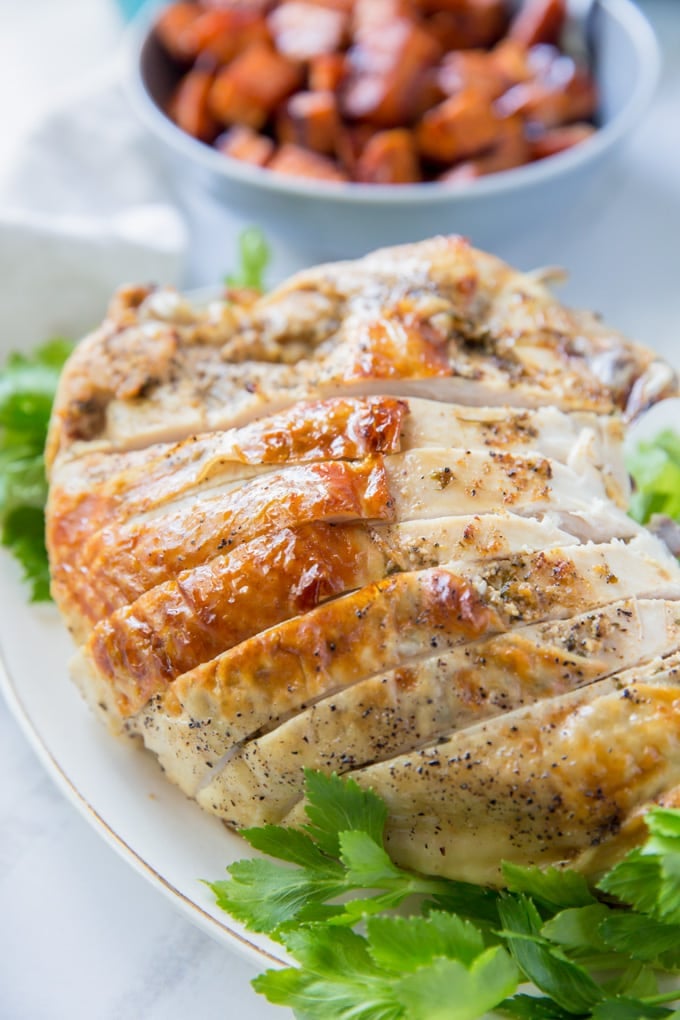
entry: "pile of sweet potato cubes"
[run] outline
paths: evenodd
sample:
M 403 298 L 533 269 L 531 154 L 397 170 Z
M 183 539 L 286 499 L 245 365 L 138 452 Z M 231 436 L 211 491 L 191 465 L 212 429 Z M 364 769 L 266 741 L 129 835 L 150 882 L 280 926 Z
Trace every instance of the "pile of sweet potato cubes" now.
M 166 111 L 180 128 L 230 157 L 285 175 L 334 182 L 405 184 L 427 181 L 466 182 L 559 153 L 592 135 L 598 94 L 590 71 L 560 49 L 566 17 L 566 0 L 524 0 L 513 13 L 507 0 L 204 0 L 173 3 L 158 16 L 156 34 L 181 75 Z

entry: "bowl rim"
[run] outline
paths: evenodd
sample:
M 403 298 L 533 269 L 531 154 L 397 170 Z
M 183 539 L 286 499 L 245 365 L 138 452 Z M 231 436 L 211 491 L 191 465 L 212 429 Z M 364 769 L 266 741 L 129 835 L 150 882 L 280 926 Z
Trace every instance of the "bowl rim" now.
M 156 14 L 166 5 L 162 0 L 154 0 L 145 6 L 127 29 L 125 43 L 125 85 L 133 107 L 144 124 L 171 148 L 222 178 L 263 192 L 302 197 L 308 200 L 348 204 L 394 206 L 429 204 L 474 203 L 499 194 L 520 192 L 598 159 L 620 142 L 641 117 L 653 97 L 660 76 L 661 60 L 659 44 L 647 16 L 630 0 L 596 0 L 607 15 L 620 23 L 636 49 L 639 71 L 632 95 L 624 108 L 610 121 L 579 145 L 543 160 L 486 176 L 472 182 L 454 185 L 438 181 L 396 185 L 377 185 L 354 182 L 313 181 L 308 178 L 288 177 L 229 157 L 189 135 L 172 122 L 153 99 L 144 82 L 141 61 L 143 49 L 152 32 Z

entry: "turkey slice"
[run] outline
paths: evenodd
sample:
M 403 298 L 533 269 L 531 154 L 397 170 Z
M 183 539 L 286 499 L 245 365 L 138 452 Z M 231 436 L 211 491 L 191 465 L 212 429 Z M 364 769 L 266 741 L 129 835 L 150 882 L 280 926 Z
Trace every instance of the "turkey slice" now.
M 164 295 L 138 288 L 121 292 L 102 328 L 81 344 L 66 368 L 55 405 L 48 446 L 48 462 L 74 442 L 100 441 L 121 449 L 186 438 L 190 434 L 237 426 L 302 400 L 372 394 L 427 397 L 452 403 L 523 407 L 555 405 L 566 410 L 591 410 L 607 414 L 619 407 L 633 413 L 674 390 L 676 378 L 666 365 L 590 316 L 561 307 L 537 277 L 516 272 L 498 260 L 474 250 L 458 237 L 443 238 L 378 252 L 356 262 L 327 265 L 303 272 L 255 303 L 216 302 L 204 309 L 173 305 Z

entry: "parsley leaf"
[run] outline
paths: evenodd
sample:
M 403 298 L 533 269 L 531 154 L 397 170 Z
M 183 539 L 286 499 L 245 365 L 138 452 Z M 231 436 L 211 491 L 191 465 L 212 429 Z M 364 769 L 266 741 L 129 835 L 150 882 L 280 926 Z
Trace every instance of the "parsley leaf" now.
M 397 1020 L 474 1020 L 496 1005 L 517 986 L 518 973 L 509 955 L 499 947 L 485 949 L 480 936 L 473 933 L 472 927 L 443 916 L 419 918 L 417 956 L 407 955 L 408 969 L 404 968 L 403 951 L 416 948 L 409 926 L 413 919 L 384 918 L 368 920 L 366 938 L 344 929 L 336 930 L 319 924 L 284 934 L 283 941 L 289 951 L 300 963 L 302 967 L 268 972 L 255 979 L 254 987 L 273 1002 L 292 1006 L 302 1016 L 331 1020 L 355 1018 Z M 464 960 L 457 957 L 462 944 Z
M 519 1020 L 573 1020 L 573 1014 L 563 1010 L 551 999 L 546 997 L 536 997 L 523 994 L 518 994 L 500 1004 L 498 1010 L 504 1015 L 519 1018 Z
M 61 369 L 72 348 L 66 340 L 54 339 L 29 355 L 17 353 L 10 355 L 0 374 L 0 541 L 22 565 L 25 579 L 30 585 L 32 602 L 49 600 L 49 572 L 44 533 L 45 529 L 44 509 L 47 498 L 47 485 L 43 454 L 51 411 Z
M 261 932 L 274 932 L 283 925 L 302 917 L 306 920 L 320 920 L 327 916 L 322 909 L 320 913 L 315 908 L 343 893 L 346 887 L 342 865 L 330 859 L 321 863 L 295 869 L 282 867 L 269 860 L 254 859 L 237 862 L 229 867 L 230 880 L 214 882 L 211 887 L 221 907 L 249 926 L 251 930 Z M 252 832 L 246 832 L 246 838 L 250 838 Z
M 671 1010 L 641 1001 L 623 997 L 615 997 L 597 1005 L 591 1015 L 593 1020 L 655 1020 L 672 1016 Z
M 473 1020 L 482 1016 L 516 988 L 518 979 L 518 972 L 507 952 L 499 947 L 487 949 L 468 968 L 456 959 L 441 959 L 406 976 L 394 985 L 394 992 L 398 1001 L 404 1005 L 405 1015 L 410 1020 Z
M 458 960 L 468 967 L 485 949 L 484 940 L 479 930 L 473 925 L 452 914 L 436 911 L 426 917 L 372 917 L 366 925 L 370 935 L 370 952 L 375 962 L 396 972 L 414 970 L 438 957 L 446 957 Z
M 540 936 L 542 919 L 534 903 L 526 895 L 520 895 L 501 898 L 499 905 L 499 911 L 504 927 L 504 935 L 511 953 L 524 975 L 540 989 L 568 1012 L 579 1014 L 587 1013 L 604 995 L 603 991 L 583 968 L 570 960 Z
M 364 938 L 348 930 L 332 930 L 318 925 L 287 934 L 284 941 L 287 949 L 301 963 L 302 967 L 268 971 L 253 980 L 253 987 L 271 1002 L 292 1007 L 299 1017 L 312 1017 L 316 1020 L 401 1020 L 404 1011 L 394 997 L 392 976 L 375 965 L 371 958 Z
M 594 902 L 588 906 L 567 908 L 545 923 L 541 929 L 541 935 L 556 944 L 576 951 L 597 952 L 606 952 L 610 947 L 600 933 L 600 925 L 611 913 L 610 909 L 604 904 Z
M 524 867 L 508 862 L 502 862 L 502 872 L 508 889 L 514 892 L 527 894 L 552 908 L 586 906 L 596 902 L 583 876 L 575 872 L 553 867 L 542 869 L 535 867 Z
M 249 289 L 264 292 L 265 288 L 264 275 L 270 260 L 270 250 L 262 231 L 255 227 L 249 227 L 242 231 L 238 240 L 238 245 L 240 264 L 236 272 L 226 277 L 225 281 L 228 287 Z
M 598 933 L 606 945 L 639 961 L 657 962 L 660 966 L 675 969 L 680 968 L 680 926 L 661 923 L 651 918 L 632 912 L 610 911 L 608 916 L 599 924 Z
M 666 923 L 680 924 L 680 812 L 673 809 L 656 808 L 647 815 L 646 822 L 651 837 L 643 847 L 632 851 L 599 882 L 599 889 L 614 896 L 639 911 Z
M 371 791 L 364 790 L 352 779 L 342 779 L 336 775 L 328 776 L 313 770 L 305 770 L 305 786 L 307 801 L 306 813 L 309 821 L 304 830 L 329 855 L 337 856 L 340 850 L 339 833 L 354 830 L 364 833 L 381 846 L 384 827 L 387 817 L 387 808 L 383 801 Z

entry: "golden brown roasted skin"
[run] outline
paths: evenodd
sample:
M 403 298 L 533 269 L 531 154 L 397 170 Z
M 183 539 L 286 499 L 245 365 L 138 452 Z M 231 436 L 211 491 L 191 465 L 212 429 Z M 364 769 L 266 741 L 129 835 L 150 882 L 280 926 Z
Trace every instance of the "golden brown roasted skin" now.
M 677 389 L 669 367 L 590 316 L 558 305 L 537 275 L 523 275 L 453 236 L 374 253 L 359 261 L 308 269 L 262 299 L 249 292 L 198 310 L 170 291 L 131 287 L 119 293 L 103 326 L 81 344 L 63 373 L 46 451 L 51 478 L 47 532 L 54 596 L 79 646 L 73 676 L 112 729 L 139 736 L 186 793 L 234 826 L 301 818 L 304 766 L 350 773 L 389 802 L 388 844 L 397 859 L 413 867 L 474 881 L 498 882 L 500 861 L 573 864 L 592 874 L 638 839 L 644 806 L 674 796 L 679 783 L 680 567 L 662 543 L 627 517 L 628 481 L 621 454 L 625 420 Z

